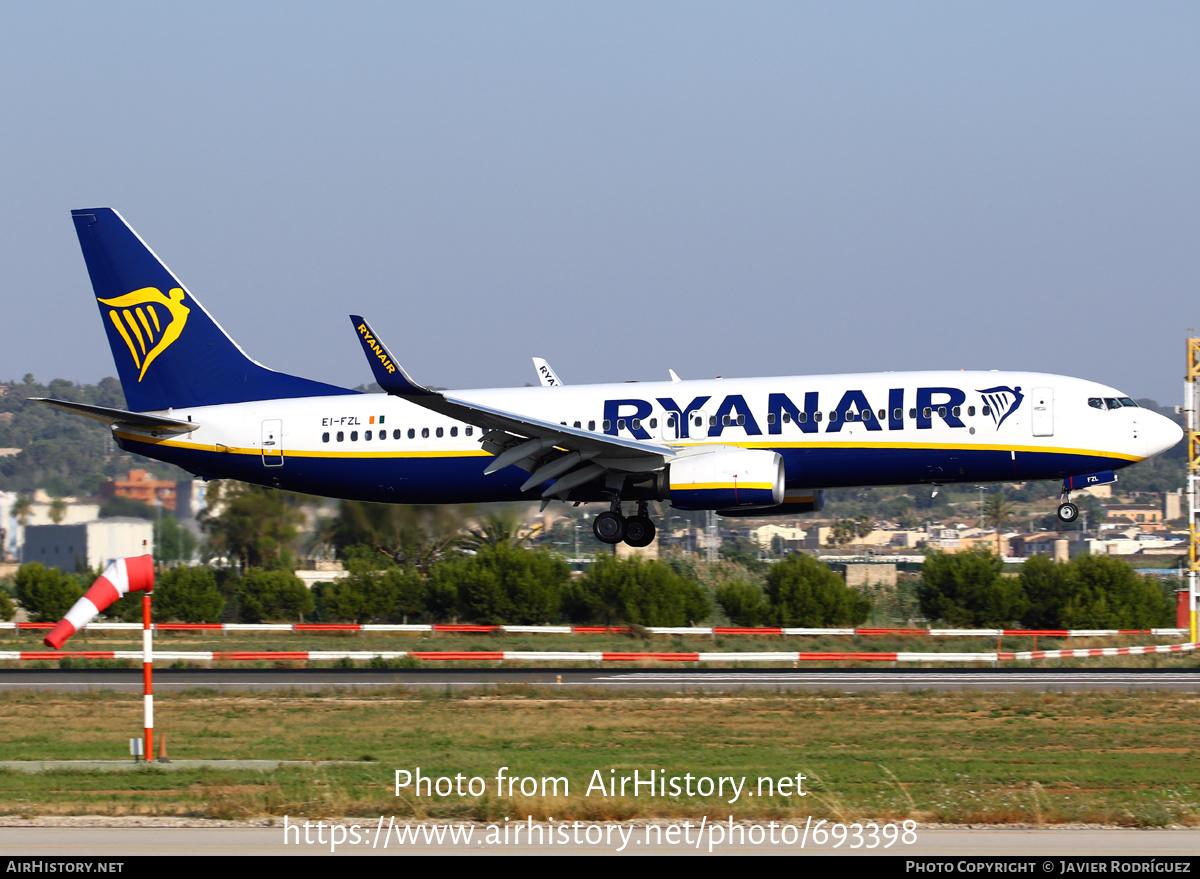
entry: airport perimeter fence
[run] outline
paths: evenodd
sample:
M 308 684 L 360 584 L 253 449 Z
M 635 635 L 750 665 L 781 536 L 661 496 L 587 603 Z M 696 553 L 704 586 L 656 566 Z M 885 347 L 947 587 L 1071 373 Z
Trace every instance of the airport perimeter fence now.
M 209 623 L 156 623 L 151 626 L 156 632 L 287 633 L 349 632 L 380 633 L 530 634 L 575 635 L 626 635 L 641 631 L 649 635 L 722 637 L 731 636 L 801 636 L 805 637 L 836 636 L 868 637 L 879 636 L 959 637 L 1029 637 L 1084 638 L 1147 635 L 1159 637 L 1185 637 L 1189 631 L 1184 628 L 1117 629 L 991 629 L 855 628 L 794 627 L 664 627 L 598 626 L 553 626 L 449 624 Z M 35 622 L 0 622 L 0 632 L 49 631 L 56 624 Z M 80 631 L 142 631 L 141 623 L 101 622 L 87 625 Z
M 711 652 L 466 651 L 169 651 L 154 651 L 154 661 L 196 663 L 257 661 L 292 662 L 349 661 L 353 662 L 417 660 L 428 661 L 502 663 L 578 663 L 596 665 L 611 662 L 758 663 L 789 663 L 796 667 L 802 662 L 855 662 L 925 663 L 929 662 L 992 663 L 1049 659 L 1111 657 L 1194 652 L 1199 645 L 1195 641 L 1184 644 L 1008 652 L 949 653 L 927 652 L 819 652 L 779 651 L 755 653 Z M 142 661 L 142 651 L 0 651 L 0 661 L 40 661 L 68 659 Z
M 1161 645 L 1036 650 L 1036 637 L 1081 638 L 1147 635 L 1159 637 L 1186 637 L 1187 629 L 1167 628 L 1134 630 L 920 629 L 762 627 L 758 628 L 710 627 L 495 626 L 462 624 L 285 624 L 155 623 L 156 632 L 198 632 L 292 634 L 334 632 L 494 634 L 557 634 L 588 635 L 645 633 L 651 635 L 716 637 L 721 636 L 908 636 L 997 638 L 997 650 L 982 652 L 880 651 L 764 651 L 760 652 L 452 650 L 440 651 L 341 650 L 327 651 L 189 651 L 155 649 L 154 662 L 209 664 L 215 662 L 343 662 L 418 663 L 423 662 L 600 664 L 634 662 L 709 664 L 789 664 L 795 667 L 807 662 L 986 663 L 1190 653 L 1200 646 L 1195 642 Z M 98 650 L 67 651 L 0 651 L 0 661 L 107 660 L 142 660 L 142 651 Z M 1006 637 L 1035 637 L 1033 651 L 1000 651 L 999 639 Z M 42 632 L 52 628 L 52 623 L 0 623 L 18 637 L 23 631 Z M 95 631 L 140 631 L 142 627 L 134 623 L 100 622 L 85 628 Z

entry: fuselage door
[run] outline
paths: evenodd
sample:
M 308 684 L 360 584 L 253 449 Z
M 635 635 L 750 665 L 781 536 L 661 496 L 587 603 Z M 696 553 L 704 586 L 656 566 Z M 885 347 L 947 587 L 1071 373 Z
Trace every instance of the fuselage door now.
M 680 430 L 680 415 L 676 412 L 668 410 L 663 410 L 661 416 L 660 431 L 659 438 L 667 442 L 674 442 L 679 438 Z
M 706 412 L 702 410 L 693 410 L 687 413 L 688 423 L 688 429 L 687 436 L 691 439 L 702 439 L 708 437 L 708 417 Z
M 284 464 L 282 442 L 282 421 L 278 419 L 271 419 L 262 421 L 262 457 L 264 467 L 280 467 Z
M 1054 432 L 1054 412 L 1053 389 L 1046 387 L 1033 388 L 1031 393 L 1032 413 L 1032 436 L 1052 436 Z

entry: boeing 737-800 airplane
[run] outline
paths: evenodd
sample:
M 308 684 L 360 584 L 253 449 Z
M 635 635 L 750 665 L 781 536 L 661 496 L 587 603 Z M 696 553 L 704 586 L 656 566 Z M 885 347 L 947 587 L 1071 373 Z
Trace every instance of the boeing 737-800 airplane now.
M 543 361 L 538 366 L 544 386 L 439 392 L 413 381 L 361 316 L 351 321 L 383 394 L 366 394 L 270 370 L 249 358 L 113 209 L 74 210 L 74 222 L 130 411 L 45 399 L 49 405 L 108 422 L 121 448 L 178 465 L 203 478 L 229 478 L 311 494 L 384 503 L 456 503 L 529 500 L 607 503 L 609 508 L 594 519 L 595 535 L 604 542 L 648 546 L 656 531 L 646 509 L 649 501 L 667 501 L 675 508 L 749 517 L 821 510 L 826 488 L 921 483 L 931 485 L 1064 479 L 1060 519 L 1075 519 L 1071 490 L 1116 480 L 1115 471 L 1171 448 L 1183 435 L 1178 426 L 1113 388 L 1075 378 L 1026 372 L 917 372 L 680 381 L 564 386 Z M 636 515 L 624 516 L 622 502 L 636 503 Z

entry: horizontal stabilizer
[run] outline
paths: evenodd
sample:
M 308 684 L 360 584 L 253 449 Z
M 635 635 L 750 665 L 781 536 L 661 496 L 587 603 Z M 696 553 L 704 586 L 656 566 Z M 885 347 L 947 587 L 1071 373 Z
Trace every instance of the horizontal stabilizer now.
M 47 398 L 30 398 L 31 400 L 44 403 L 55 408 L 97 420 L 110 425 L 118 425 L 151 430 L 156 429 L 173 433 L 191 432 L 201 426 L 194 422 L 181 420 L 158 415 L 138 413 L 125 410 Z

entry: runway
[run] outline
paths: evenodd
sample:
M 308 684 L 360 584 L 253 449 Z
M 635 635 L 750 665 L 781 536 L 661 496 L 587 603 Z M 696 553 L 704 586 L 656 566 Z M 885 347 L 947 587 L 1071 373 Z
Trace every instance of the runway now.
M 947 691 L 1037 691 L 1070 692 L 1142 690 L 1200 692 L 1200 670 L 1186 669 L 826 669 L 693 669 L 689 670 L 544 668 L 367 669 L 236 669 L 156 669 L 153 684 L 159 694 L 198 689 L 225 691 L 264 691 L 344 690 L 361 692 L 384 688 L 492 689 L 519 686 L 697 692 L 747 689 L 861 692 Z M 0 671 L 0 691 L 85 692 L 107 690 L 140 694 L 143 682 L 140 669 L 4 669 Z

